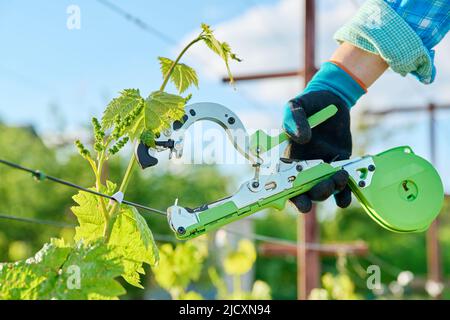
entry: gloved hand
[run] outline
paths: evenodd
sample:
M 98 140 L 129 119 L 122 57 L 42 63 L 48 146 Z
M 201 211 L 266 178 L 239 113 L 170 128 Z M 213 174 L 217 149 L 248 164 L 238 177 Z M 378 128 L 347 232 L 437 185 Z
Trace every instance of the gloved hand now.
M 366 91 L 364 84 L 350 74 L 341 66 L 334 62 L 325 62 L 301 94 L 288 102 L 285 106 L 283 124 L 283 128 L 289 136 L 291 141 L 286 156 L 292 159 L 301 160 L 321 159 L 328 162 L 348 159 L 351 155 L 352 147 L 352 141 L 350 129 L 350 117 L 349 110 Z M 348 172 L 341 170 L 328 179 L 319 183 L 306 193 L 290 199 L 301 212 L 305 213 L 311 211 L 312 201 L 322 201 L 333 195 L 338 206 L 342 208 L 349 206 L 351 199 L 351 192 L 348 184 Z M 306 118 L 316 113 L 330 104 L 334 104 L 338 109 L 337 114 L 311 130 Z

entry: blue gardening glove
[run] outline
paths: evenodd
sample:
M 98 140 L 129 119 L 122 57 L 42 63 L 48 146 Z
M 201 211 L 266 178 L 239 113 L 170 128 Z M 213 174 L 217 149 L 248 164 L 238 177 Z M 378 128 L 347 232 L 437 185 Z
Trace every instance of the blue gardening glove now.
M 302 93 L 287 103 L 284 110 L 283 128 L 290 138 L 290 144 L 287 150 L 287 157 L 298 160 L 321 159 L 328 162 L 348 159 L 351 155 L 352 147 L 352 141 L 350 129 L 350 117 L 349 110 L 366 91 L 363 84 L 334 62 L 325 62 Z M 290 199 L 302 213 L 310 212 L 312 205 L 312 201 L 322 201 L 333 195 L 338 206 L 344 208 L 351 203 L 351 191 L 347 184 L 348 180 L 348 172 L 341 170 L 331 177 L 319 183 L 306 193 Z M 306 118 L 316 113 L 332 103 L 339 109 L 333 117 L 311 130 Z

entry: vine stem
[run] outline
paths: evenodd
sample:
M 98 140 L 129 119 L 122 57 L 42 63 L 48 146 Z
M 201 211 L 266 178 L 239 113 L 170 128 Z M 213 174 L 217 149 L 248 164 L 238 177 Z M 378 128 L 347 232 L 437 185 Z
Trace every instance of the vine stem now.
M 108 243 L 111 236 L 113 226 L 119 212 L 118 209 L 120 208 L 120 204 L 118 202 L 114 202 L 109 214 L 109 217 L 106 223 L 104 237 L 105 235 L 105 242 Z M 129 162 L 123 179 L 119 189 L 120 192 L 125 193 L 129 181 L 132 175 L 132 173 L 136 159 L 134 152 Z
M 128 186 L 129 181 L 131 177 L 133 168 L 136 161 L 136 157 L 134 153 L 133 154 L 129 162 L 123 179 L 121 185 L 119 189 L 122 193 L 126 193 L 125 192 Z
M 178 63 L 187 50 L 194 44 L 199 41 L 202 40 L 202 34 L 195 39 L 190 42 L 180 53 L 172 64 L 165 76 L 162 84 L 160 88 L 160 91 L 164 91 L 164 90 L 166 86 L 175 67 Z
M 104 161 L 104 151 L 102 151 L 102 152 L 98 157 L 98 163 L 96 177 L 96 182 L 97 192 L 101 192 L 101 184 L 102 186 L 101 179 Z M 103 231 L 103 235 L 106 236 L 107 232 L 107 227 L 109 219 L 109 214 L 106 206 L 105 199 L 100 197 L 99 199 L 101 207 L 105 222 L 105 226 Z
M 160 91 L 164 91 L 166 86 L 175 67 L 178 63 L 182 57 L 190 47 L 201 40 L 202 40 L 202 34 L 196 38 L 188 43 L 173 62 L 167 73 L 164 76 L 163 82 L 160 88 Z M 105 242 L 108 243 L 111 236 L 112 231 L 115 220 L 117 216 L 120 205 L 119 203 L 115 202 L 113 206 L 111 207 L 105 228 Z M 134 152 L 129 162 L 125 173 L 120 186 L 119 191 L 125 194 L 130 179 L 132 175 L 133 169 L 136 161 L 136 157 Z
M 97 192 L 101 192 L 100 188 L 101 186 L 101 180 L 100 173 L 101 168 L 100 159 L 98 169 L 96 166 L 94 160 L 90 159 L 88 159 L 88 161 L 91 166 L 95 176 L 96 180 L 96 186 Z M 105 227 L 104 234 L 106 234 L 106 224 L 108 221 L 108 214 L 105 203 L 103 198 L 100 198 L 101 211 L 105 221 Z

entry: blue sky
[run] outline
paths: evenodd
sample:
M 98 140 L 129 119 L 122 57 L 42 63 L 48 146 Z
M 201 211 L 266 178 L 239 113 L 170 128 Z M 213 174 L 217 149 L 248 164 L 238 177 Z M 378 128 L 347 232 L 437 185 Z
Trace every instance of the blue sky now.
M 201 22 L 212 25 L 220 39 L 228 42 L 245 61 L 231 67 L 237 73 L 297 69 L 301 64 L 301 0 L 242 0 L 238 1 L 210 0 L 124 1 L 110 0 L 147 23 L 177 40 L 179 44 L 169 44 L 154 36 L 145 32 L 95 0 L 64 0 L 14 1 L 0 0 L 0 120 L 15 125 L 32 124 L 41 132 L 49 134 L 57 128 L 75 132 L 94 115 L 99 117 L 107 102 L 123 88 L 139 88 L 143 96 L 158 88 L 162 81 L 156 56 L 173 57 L 182 45 L 196 33 Z M 237 84 L 236 90 L 221 83 L 220 78 L 225 72 L 223 63 L 199 46 L 191 52 L 185 61 L 199 71 L 201 90 L 193 90 L 193 101 L 210 101 L 220 103 L 230 107 L 243 118 L 244 123 L 250 128 L 280 128 L 281 108 L 286 101 L 301 90 L 301 81 L 297 79 L 286 79 Z M 354 124 L 362 110 L 381 109 L 391 106 L 423 105 L 429 102 L 450 103 L 450 40 L 448 36 L 436 49 L 437 80 L 430 86 L 421 85 L 411 77 L 402 78 L 390 71 L 369 90 L 367 94 L 352 111 Z M 373 141 L 370 151 L 375 152 L 398 145 L 409 144 L 419 154 L 428 157 L 427 120 L 423 114 L 390 117 L 380 120 L 384 129 L 397 128 L 391 136 Z M 356 11 L 362 0 L 318 0 L 317 37 L 317 63 L 326 60 L 336 46 L 331 34 Z M 448 138 L 450 134 L 450 112 L 441 112 L 438 117 L 438 166 L 444 179 L 450 181 Z M 66 28 L 67 8 L 71 4 L 79 6 L 81 13 L 81 30 L 70 30 Z M 354 131 L 354 139 L 359 140 L 358 132 Z
M 55 128 L 55 108 L 50 106 L 57 106 L 57 114 L 63 115 L 69 126 L 76 126 L 84 123 L 94 114 L 99 114 L 107 102 L 121 89 L 131 87 L 139 88 L 145 94 L 157 88 L 161 82 L 161 78 L 156 57 L 160 55 L 173 56 L 175 47 L 145 32 L 101 4 L 93 0 L 59 1 L 48 0 L 34 1 L 4 1 L 0 2 L 0 38 L 2 42 L 0 57 L 0 115 L 4 122 L 18 124 L 33 123 L 40 130 L 47 130 Z M 135 0 L 115 2 L 144 21 L 176 39 L 182 40 L 188 33 L 198 28 L 201 21 L 213 25 L 237 15 L 253 5 L 253 1 L 149 1 Z M 223 96 L 222 90 L 228 90 L 218 79 L 201 80 L 201 94 L 203 99 L 217 100 L 217 96 Z M 79 5 L 81 12 L 81 30 L 66 29 L 66 8 L 72 4 Z M 231 101 L 240 98 L 230 97 Z M 263 3 L 272 1 L 258 1 Z

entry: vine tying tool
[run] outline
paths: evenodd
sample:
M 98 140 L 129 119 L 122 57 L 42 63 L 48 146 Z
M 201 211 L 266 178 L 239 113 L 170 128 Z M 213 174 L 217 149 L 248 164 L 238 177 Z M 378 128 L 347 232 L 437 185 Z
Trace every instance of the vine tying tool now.
M 136 149 L 137 160 L 143 169 L 154 166 L 158 163 L 158 153 L 165 150 L 170 150 L 170 157 L 180 158 L 183 154 L 185 132 L 194 122 L 208 120 L 220 125 L 225 131 L 229 139 L 238 152 L 248 159 L 255 169 L 255 174 L 253 178 L 242 183 L 239 189 L 231 196 L 193 208 L 182 207 L 177 203 L 166 210 L 169 224 L 179 239 L 187 239 L 195 237 L 267 208 L 283 209 L 288 199 L 308 191 L 315 185 L 340 170 L 346 170 L 349 175 L 349 185 L 354 195 L 369 216 L 381 226 L 391 231 L 403 233 L 420 232 L 426 230 L 439 213 L 443 205 L 444 193 L 442 182 L 438 173 L 431 163 L 417 155 L 407 146 L 396 147 L 374 155 L 367 155 L 346 160 L 327 163 L 319 159 L 303 161 L 280 158 L 272 171 L 267 174 L 261 174 L 260 169 L 263 162 L 261 155 L 289 139 L 285 133 L 273 137 L 260 130 L 251 135 L 248 134 L 242 122 L 236 114 L 225 106 L 214 103 L 198 103 L 185 106 L 185 114 L 182 120 L 173 122 L 170 129 L 162 133 L 156 140 L 155 147 L 150 148 L 141 142 Z M 336 113 L 337 109 L 333 104 L 308 118 L 308 122 L 312 128 L 321 124 Z

